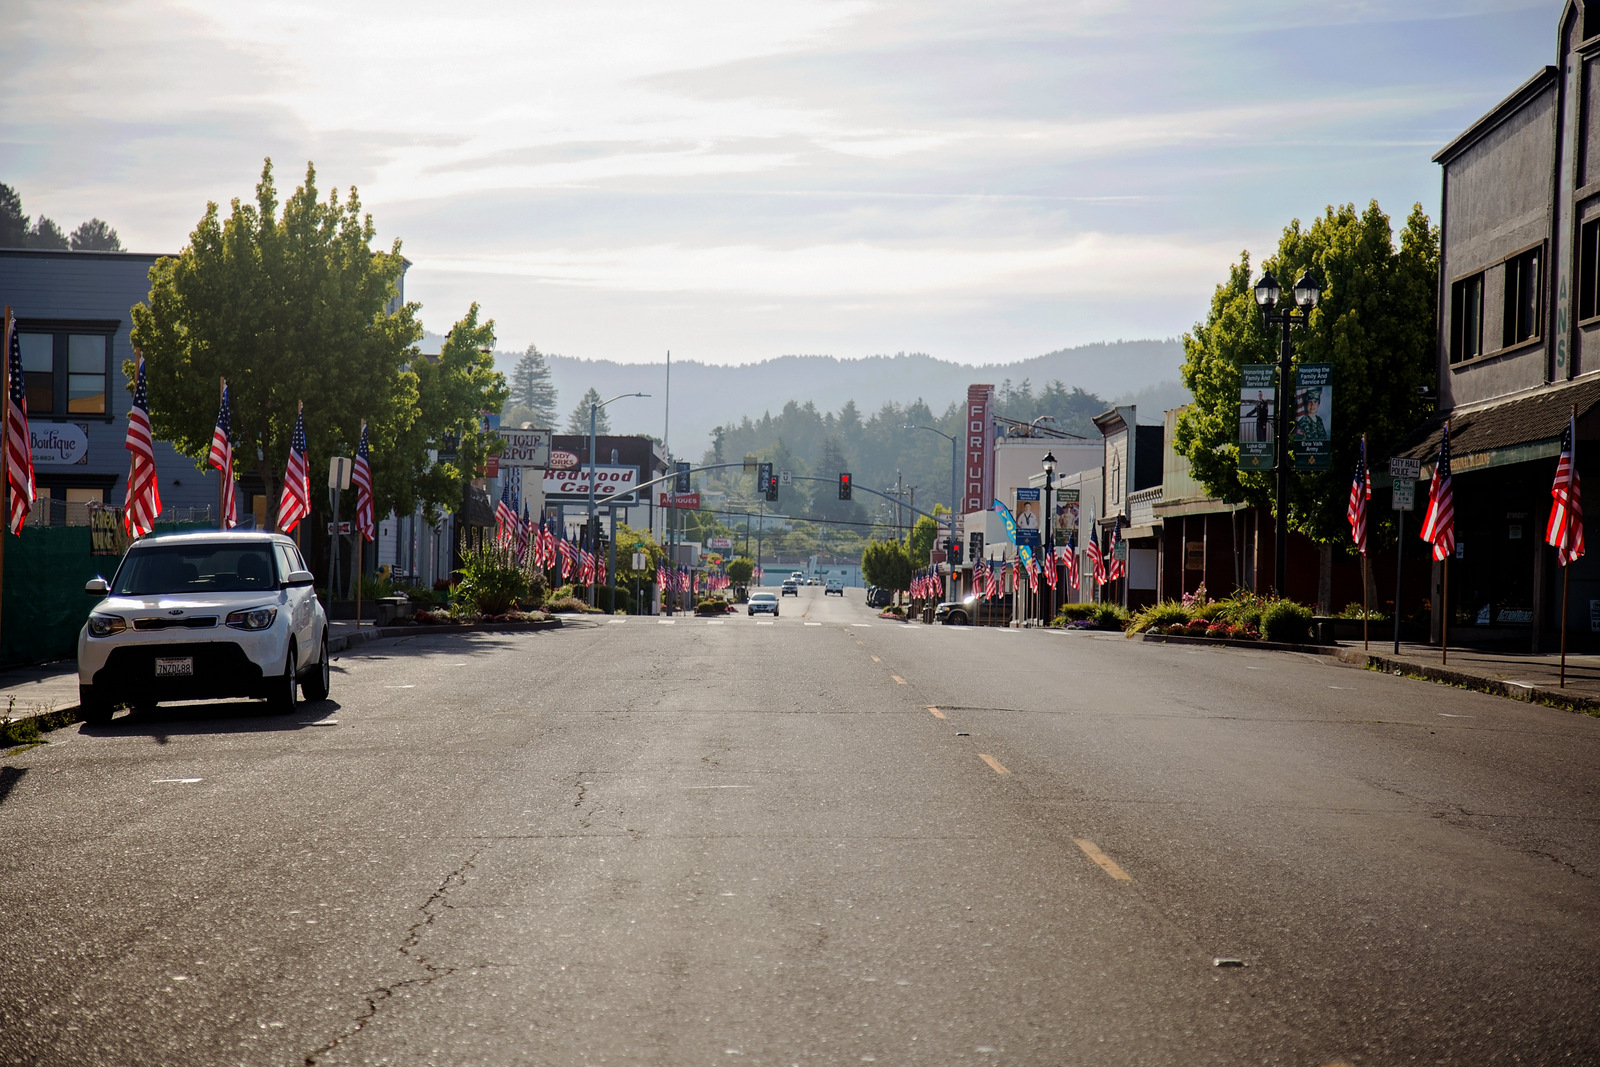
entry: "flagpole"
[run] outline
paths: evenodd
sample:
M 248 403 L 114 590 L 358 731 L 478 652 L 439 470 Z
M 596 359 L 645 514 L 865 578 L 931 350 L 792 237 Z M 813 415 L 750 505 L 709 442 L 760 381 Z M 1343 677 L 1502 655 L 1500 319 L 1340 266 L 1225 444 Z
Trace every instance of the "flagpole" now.
M 355 629 L 359 630 L 361 626 L 362 616 L 361 608 L 362 604 L 361 589 L 362 571 L 362 555 L 363 543 L 365 539 L 364 530 L 360 528 L 361 522 L 359 503 L 359 486 L 355 533 L 356 549 L 354 577 L 356 606 L 355 617 Z M 361 437 L 365 435 L 366 420 L 362 419 L 360 430 Z M 335 516 L 335 528 L 337 531 L 337 516 Z
M 1361 545 L 1362 567 L 1363 615 L 1363 639 L 1364 651 L 1370 651 L 1370 613 L 1368 588 L 1370 579 L 1368 554 L 1366 544 Z M 1367 435 L 1363 432 L 1361 441 L 1362 475 L 1362 484 L 1360 488 L 1363 520 L 1363 542 L 1365 542 L 1365 523 L 1371 517 L 1368 513 L 1367 498 L 1370 494 L 1370 474 L 1367 462 Z
M 219 531 L 227 531 L 227 520 L 225 504 L 226 485 L 223 479 L 231 477 L 231 471 L 221 472 L 218 484 L 218 515 Z M 226 378 L 222 376 L 219 380 L 219 407 L 226 398 Z
M 1561 608 L 1560 665 L 1559 687 L 1564 689 L 1567 647 L 1568 623 L 1568 595 L 1570 580 L 1570 567 L 1571 559 L 1562 560 L 1562 548 L 1558 546 L 1557 559 L 1562 563 L 1563 583 Z M 1572 478 L 1576 478 L 1576 405 L 1572 404 L 1569 419 L 1570 449 L 1569 468 Z M 1563 504 L 1566 509 L 1571 507 L 1570 501 Z M 1567 538 L 1563 536 L 1563 542 L 1567 544 Z M 1569 514 L 1568 523 L 1572 521 Z
M 0 362 L 5 367 L 0 373 L 0 392 L 7 407 L 0 421 L 0 492 L 8 503 L 0 504 L 0 551 L 0 600 L 3 600 L 4 558 L 4 546 L 10 532 L 9 500 L 10 496 L 9 468 L 10 390 L 10 346 L 12 332 L 15 328 L 11 305 L 6 305 L 4 315 L 3 342 L 6 350 Z M 0 620 L 4 612 L 0 611 Z
M 309 493 L 306 502 L 306 509 L 308 514 L 295 523 L 294 538 L 297 548 L 303 551 L 302 538 L 302 530 L 309 516 L 310 506 Z M 298 401 L 297 408 L 297 418 L 303 415 L 303 399 Z M 304 461 L 309 472 L 309 456 Z M 329 609 L 332 609 L 332 594 L 330 590 L 330 598 Z M 292 432 L 291 434 L 291 452 L 294 446 Z M 333 560 L 330 559 L 330 574 L 333 568 Z
M 1448 625 L 1449 621 L 1448 602 L 1448 576 L 1450 553 L 1447 553 L 1443 561 L 1442 590 L 1441 635 L 1442 665 L 1448 665 Z

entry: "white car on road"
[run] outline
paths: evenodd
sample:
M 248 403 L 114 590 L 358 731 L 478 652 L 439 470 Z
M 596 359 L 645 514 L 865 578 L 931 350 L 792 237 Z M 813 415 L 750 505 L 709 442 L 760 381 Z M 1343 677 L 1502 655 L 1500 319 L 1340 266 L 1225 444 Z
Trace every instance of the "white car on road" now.
M 116 705 L 146 708 L 159 701 L 229 697 L 265 697 L 277 712 L 293 711 L 301 688 L 309 700 L 326 699 L 330 684 L 327 620 L 313 586 L 313 578 L 292 539 L 275 533 L 208 532 L 152 536 L 136 542 L 128 551 L 111 583 L 97 577 L 86 584 L 86 592 L 100 597 L 78 637 L 78 665 L 81 714 L 87 722 L 108 722 Z

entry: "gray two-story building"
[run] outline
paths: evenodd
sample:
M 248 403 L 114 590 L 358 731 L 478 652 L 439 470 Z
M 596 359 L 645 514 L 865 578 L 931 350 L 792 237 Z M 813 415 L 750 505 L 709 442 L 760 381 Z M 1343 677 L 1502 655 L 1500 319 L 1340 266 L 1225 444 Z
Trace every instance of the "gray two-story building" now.
M 16 315 L 25 382 L 38 501 L 28 521 L 33 524 L 79 524 L 85 522 L 89 503 L 123 505 L 130 457 L 124 446 L 131 395 L 122 364 L 132 358 L 130 308 L 146 300 L 150 286 L 148 273 L 158 256 L 151 254 L 0 249 L 0 301 Z M 165 441 L 156 441 L 155 454 L 164 519 L 206 519 L 215 514 L 219 488 L 216 471 L 200 470 Z
M 1568 1 L 1558 22 L 1556 63 L 1539 71 L 1433 157 L 1442 168 L 1441 249 L 1438 303 L 1437 413 L 1428 433 L 1406 453 L 1423 461 L 1429 479 L 1446 421 L 1450 430 L 1457 547 L 1448 570 L 1452 642 L 1478 639 L 1534 648 L 1546 646 L 1559 629 L 1560 569 L 1544 540 L 1559 446 L 1571 412 L 1577 412 L 1579 472 L 1590 471 L 1589 453 L 1600 444 L 1600 128 L 1600 2 Z M 1573 633 L 1600 635 L 1600 561 L 1591 553 L 1572 566 L 1568 620 Z M 1440 637 L 1443 568 L 1435 563 L 1432 593 L 1434 639 Z M 1427 482 L 1419 485 L 1416 520 L 1422 519 Z

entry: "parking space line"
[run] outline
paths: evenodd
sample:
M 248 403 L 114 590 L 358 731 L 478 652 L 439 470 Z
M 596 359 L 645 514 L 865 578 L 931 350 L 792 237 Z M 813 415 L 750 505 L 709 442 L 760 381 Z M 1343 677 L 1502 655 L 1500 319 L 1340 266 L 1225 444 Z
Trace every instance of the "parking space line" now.
M 935 717 L 941 719 L 945 719 L 946 717 L 944 713 L 934 706 L 930 706 L 926 709 Z
M 1009 775 L 1011 772 L 990 755 L 980 753 L 979 757 L 987 764 L 998 774 L 1005 775 Z
M 1125 881 L 1132 881 L 1131 877 L 1121 867 L 1102 852 L 1093 842 L 1086 839 L 1074 838 L 1075 842 L 1089 859 L 1106 871 L 1114 880 Z

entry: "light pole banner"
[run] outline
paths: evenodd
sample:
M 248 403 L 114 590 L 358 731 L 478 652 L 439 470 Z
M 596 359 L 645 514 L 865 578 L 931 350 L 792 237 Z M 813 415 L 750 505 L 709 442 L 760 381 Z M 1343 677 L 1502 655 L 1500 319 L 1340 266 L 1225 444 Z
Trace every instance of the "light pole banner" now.
M 1291 446 L 1294 452 L 1295 468 L 1302 470 L 1332 470 L 1331 417 L 1332 413 L 1331 364 L 1302 364 L 1296 370 L 1294 425 Z
M 1021 547 L 1037 550 L 1041 542 L 1041 489 L 1033 487 L 1020 487 L 1015 489 L 1016 508 L 1014 514 L 1015 527 L 1014 540 Z
M 1265 471 L 1275 469 L 1275 442 L 1274 427 L 1276 400 L 1276 366 L 1269 364 L 1242 366 L 1239 423 L 1239 454 L 1238 465 L 1241 470 Z
M 1019 531 L 1017 523 L 1011 511 L 1000 500 L 994 499 L 992 508 L 999 516 L 1008 538 L 1018 549 L 1018 557 L 1024 565 L 1033 556 L 1030 548 L 1019 540 Z

